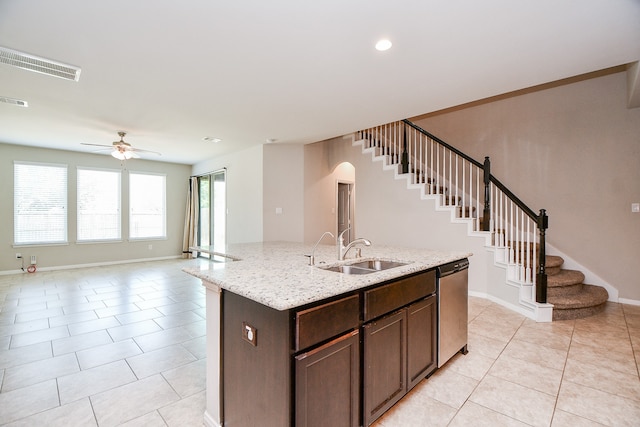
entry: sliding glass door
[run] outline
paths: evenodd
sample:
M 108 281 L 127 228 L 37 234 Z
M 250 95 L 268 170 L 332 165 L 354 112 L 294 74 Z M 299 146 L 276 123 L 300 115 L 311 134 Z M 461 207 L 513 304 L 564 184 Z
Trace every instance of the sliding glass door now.
M 215 250 L 225 252 L 226 238 L 226 170 L 222 170 L 198 177 L 199 199 L 199 219 L 198 234 L 199 246 L 213 246 Z M 207 254 L 199 254 L 204 257 Z

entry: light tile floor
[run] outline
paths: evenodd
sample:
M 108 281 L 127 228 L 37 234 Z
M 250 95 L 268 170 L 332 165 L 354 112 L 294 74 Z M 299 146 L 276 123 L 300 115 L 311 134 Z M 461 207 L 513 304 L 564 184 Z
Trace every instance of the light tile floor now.
M 0 276 L 0 426 L 201 426 L 205 407 L 205 291 L 199 280 L 181 271 L 183 266 L 199 262 L 191 260 L 166 261 Z
M 467 355 L 458 354 L 428 379 L 419 384 L 393 408 L 375 423 L 373 427 L 450 426 L 640 426 L 640 307 L 609 302 L 604 313 L 585 319 L 547 323 L 537 323 L 487 300 L 470 297 L 469 302 L 469 351 Z
M 0 276 L 0 425 L 17 426 L 201 426 L 205 405 L 205 298 L 200 281 L 180 271 L 184 265 L 198 261 L 173 260 L 6 276 Z M 448 426 L 640 426 L 640 307 L 610 303 L 604 313 L 587 319 L 539 324 L 487 300 L 470 297 L 469 320 L 469 354 L 456 356 L 376 422 L 373 427 Z

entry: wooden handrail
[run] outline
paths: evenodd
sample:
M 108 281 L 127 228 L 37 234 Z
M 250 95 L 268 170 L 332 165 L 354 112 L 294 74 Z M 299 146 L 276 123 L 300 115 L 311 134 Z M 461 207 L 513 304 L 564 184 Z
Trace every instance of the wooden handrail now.
M 483 203 L 483 221 L 477 226 L 483 231 L 493 231 L 504 236 L 504 230 L 492 230 L 492 185 L 514 205 L 535 224 L 538 230 L 539 248 L 537 271 L 535 276 L 536 288 L 535 300 L 539 303 L 547 303 L 547 277 L 545 269 L 545 261 L 546 231 L 548 227 L 548 217 L 545 210 L 541 209 L 539 214 L 530 208 L 491 173 L 491 163 L 488 156 L 481 163 L 432 134 L 406 119 L 396 122 L 362 131 L 372 144 L 389 152 L 388 139 L 393 139 L 393 155 L 398 163 L 402 174 L 414 172 L 414 183 L 427 183 L 440 191 L 441 183 L 452 179 L 452 169 L 448 169 L 448 176 L 439 177 L 440 173 L 446 169 L 446 161 L 451 162 L 451 157 L 442 159 L 442 170 L 440 170 L 440 148 L 437 148 L 436 163 L 423 164 L 423 146 L 425 160 L 427 155 L 427 145 L 420 145 L 420 152 L 416 148 L 416 144 L 423 144 L 422 139 L 417 143 L 415 135 L 409 143 L 407 130 L 411 129 L 425 137 L 443 149 L 462 159 L 482 171 L 482 183 L 478 183 L 478 187 L 484 185 L 482 203 L 479 187 L 477 192 L 473 194 L 471 188 L 465 189 L 464 170 L 462 170 L 462 205 L 467 190 L 469 198 L 475 198 L 478 204 Z M 448 194 L 446 204 L 453 205 L 458 203 L 458 189 L 456 188 L 455 195 Z M 518 233 L 528 233 L 528 229 L 517 229 L 515 238 L 521 248 L 525 245 L 518 238 Z M 434 174 L 433 168 L 438 182 L 427 181 L 426 171 L 430 171 L 432 178 Z M 526 277 L 533 275 L 533 265 L 527 264 L 532 275 L 527 273 Z M 501 213 L 497 218 L 503 223 L 507 221 Z M 470 212 L 472 207 L 459 206 L 460 212 L 467 208 Z M 510 223 L 510 227 L 518 227 L 518 220 L 516 216 L 514 225 Z M 513 239 L 514 230 L 508 232 L 508 238 Z M 522 263 L 523 255 L 517 254 L 517 260 Z M 457 181 L 457 159 L 456 164 L 454 185 Z M 510 246 L 511 242 L 504 242 L 499 244 Z M 510 216 L 509 223 L 515 218 Z M 501 210 L 503 202 L 500 198 Z M 513 252 L 517 248 L 509 248 Z M 433 147 L 430 141 L 428 147 Z M 393 128 L 393 132 L 386 131 Z

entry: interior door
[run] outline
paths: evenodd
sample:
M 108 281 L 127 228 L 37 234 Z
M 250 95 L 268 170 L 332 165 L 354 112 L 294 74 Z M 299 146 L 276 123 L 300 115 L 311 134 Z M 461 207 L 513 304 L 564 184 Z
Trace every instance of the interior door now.
M 352 234 L 353 230 L 352 225 L 352 188 L 353 184 L 338 182 L 337 197 L 337 231 L 339 236 L 345 229 L 352 228 L 344 234 L 344 245 L 348 244 L 352 239 Z

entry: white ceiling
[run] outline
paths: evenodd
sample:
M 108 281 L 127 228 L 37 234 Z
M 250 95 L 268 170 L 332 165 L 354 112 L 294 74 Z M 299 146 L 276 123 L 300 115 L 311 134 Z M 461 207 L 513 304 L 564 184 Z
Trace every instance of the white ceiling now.
M 79 82 L 68 81 L 0 64 L 0 95 L 28 101 L 28 109 L 0 103 L 0 142 L 91 152 L 81 142 L 108 144 L 117 139 L 117 130 L 128 131 L 126 140 L 137 148 L 162 152 L 158 160 L 191 164 L 219 155 L 263 143 L 269 138 L 284 143 L 309 143 L 352 132 L 357 129 L 426 113 L 536 85 L 640 60 L 640 1 L 636 0 L 265 0 L 120 0 L 98 1 L 76 0 L 0 0 L 0 46 L 82 67 Z M 394 45 L 388 52 L 377 52 L 373 46 L 380 37 L 389 37 Z M 205 136 L 223 138 L 221 143 L 203 142 Z

